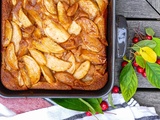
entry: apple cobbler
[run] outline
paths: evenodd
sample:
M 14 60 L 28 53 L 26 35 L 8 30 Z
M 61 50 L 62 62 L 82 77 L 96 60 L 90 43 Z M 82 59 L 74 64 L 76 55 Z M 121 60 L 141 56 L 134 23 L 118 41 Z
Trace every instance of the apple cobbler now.
M 62 90 L 69 90 L 73 89 L 84 90 L 97 90 L 102 88 L 106 84 L 108 77 L 107 69 L 106 48 L 107 44 L 106 37 L 106 25 L 107 11 L 108 0 L 2 0 L 2 45 L 1 49 L 2 53 L 1 78 L 1 81 L 5 87 L 11 90 L 43 89 Z

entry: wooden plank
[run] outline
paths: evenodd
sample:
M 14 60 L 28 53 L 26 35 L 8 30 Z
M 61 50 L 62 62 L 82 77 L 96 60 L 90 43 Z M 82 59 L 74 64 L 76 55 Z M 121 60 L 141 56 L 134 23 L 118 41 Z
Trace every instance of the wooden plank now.
M 150 2 L 153 7 L 160 13 L 160 0 L 148 0 L 148 2 Z
M 134 35 L 134 33 L 133 29 L 138 28 L 139 28 L 140 31 L 144 32 L 144 28 L 147 27 L 152 27 L 156 33 L 155 35 L 160 37 L 160 30 L 159 25 L 160 27 L 160 22 L 158 21 L 127 21 L 128 25 L 129 34 L 132 38 L 132 35 Z
M 149 5 L 146 1 L 147 0 L 116 0 L 116 13 L 120 15 L 124 15 L 125 17 L 134 18 L 160 18 L 160 17 Z M 159 9 L 160 1 L 158 0 L 150 0 L 155 7 L 158 8 L 159 11 L 160 7 Z
M 155 30 L 156 34 L 160 36 L 160 32 L 159 27 L 156 26 L 160 26 L 160 22 L 158 21 L 130 21 L 126 22 L 128 23 L 128 28 L 129 32 L 128 41 L 127 41 L 128 43 L 128 48 L 126 53 L 128 57 L 129 55 L 130 51 L 129 53 L 130 48 L 129 47 L 132 46 L 132 39 L 134 35 L 134 29 L 139 27 L 139 30 L 143 32 L 144 32 L 144 28 L 147 27 L 151 27 Z M 139 86 L 137 87 L 142 88 L 155 88 L 148 82 L 149 81 L 140 74 L 138 72 L 137 74 L 139 81 Z M 115 66 L 115 85 L 119 85 L 119 76 L 121 69 L 121 65 L 122 59 L 116 59 Z
M 153 107 L 155 107 L 157 114 L 160 115 L 160 97 L 159 92 L 149 91 L 151 92 L 146 92 L 142 91 L 144 92 L 137 92 L 134 97 L 137 102 L 142 106 Z

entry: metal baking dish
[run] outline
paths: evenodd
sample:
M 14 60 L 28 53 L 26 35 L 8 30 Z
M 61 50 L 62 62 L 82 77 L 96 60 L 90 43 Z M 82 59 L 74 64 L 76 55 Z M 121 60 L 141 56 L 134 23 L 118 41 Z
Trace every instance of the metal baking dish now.
M 116 35 L 115 37 L 116 31 L 116 25 L 115 8 L 115 0 L 110 0 L 109 2 L 108 11 L 107 28 L 107 37 L 109 45 L 107 49 L 107 55 L 108 67 L 107 69 L 109 74 L 108 78 L 108 82 L 107 83 L 102 89 L 95 91 L 91 91 L 73 90 L 38 90 L 34 90 L 16 91 L 12 91 L 5 88 L 1 82 L 0 83 L 0 95 L 4 97 L 44 97 L 61 98 L 71 98 L 69 97 L 75 98 L 79 98 L 79 97 L 83 98 L 100 97 L 101 97 L 108 94 L 111 90 L 114 84 L 114 68 L 116 49 Z

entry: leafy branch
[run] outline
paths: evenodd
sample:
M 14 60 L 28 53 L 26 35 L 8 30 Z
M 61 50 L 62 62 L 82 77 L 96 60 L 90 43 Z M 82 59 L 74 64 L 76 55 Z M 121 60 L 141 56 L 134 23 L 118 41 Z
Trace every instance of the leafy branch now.
M 128 63 L 122 70 L 119 77 L 120 81 L 120 85 L 121 91 L 123 96 L 126 101 L 130 100 L 131 96 L 132 98 L 136 92 L 138 85 L 138 80 L 137 75 L 134 68 L 133 69 L 133 65 L 132 65 L 134 61 L 138 64 L 139 68 L 143 69 L 142 70 L 138 72 L 144 71 L 142 72 L 146 72 L 147 80 L 148 78 L 149 83 L 155 87 L 160 89 L 160 66 L 157 62 L 156 64 L 157 59 L 159 59 L 160 55 L 160 38 L 154 37 L 155 33 L 153 29 L 151 28 L 145 28 L 146 34 L 153 40 L 148 40 L 144 39 L 140 41 L 139 41 L 130 48 L 135 52 L 134 56 L 134 60 L 128 60 L 127 61 L 126 56 L 124 60 L 128 62 Z M 143 36 L 141 35 L 143 34 L 139 35 L 137 36 Z

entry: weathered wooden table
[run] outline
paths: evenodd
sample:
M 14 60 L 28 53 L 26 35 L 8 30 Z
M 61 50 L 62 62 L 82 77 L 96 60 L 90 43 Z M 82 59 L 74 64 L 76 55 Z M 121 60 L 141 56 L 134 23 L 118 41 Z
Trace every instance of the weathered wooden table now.
M 147 27 L 151 27 L 155 30 L 156 34 L 156 36 L 160 37 L 160 15 L 148 4 L 146 0 L 117 0 L 116 3 L 116 14 L 118 15 L 122 15 L 127 18 L 126 19 L 128 24 L 129 35 L 128 42 L 128 46 L 130 46 L 132 39 L 134 35 L 134 29 L 137 28 L 144 32 L 144 28 Z M 148 106 L 153 106 L 155 107 L 158 114 L 160 115 L 160 90 L 157 89 L 150 85 L 150 84 L 142 75 L 138 75 L 139 83 L 138 90 L 135 96 L 134 97 L 141 105 Z M 116 63 L 115 72 L 116 73 L 115 77 L 116 81 L 115 84 L 118 85 L 119 85 L 118 78 L 120 71 L 122 59 L 116 59 Z M 160 12 L 160 0 L 148 0 L 148 1 L 156 10 Z

